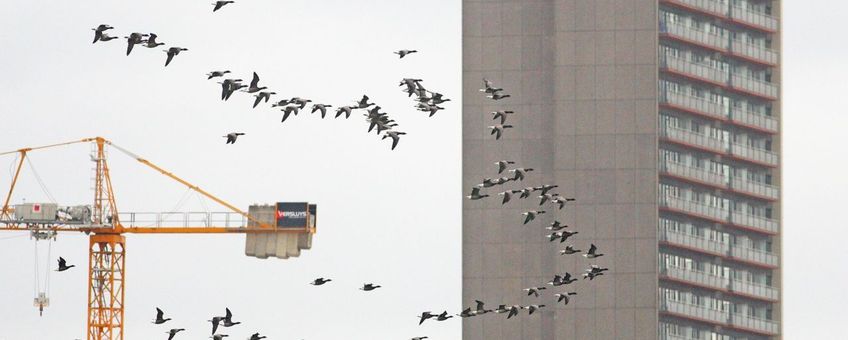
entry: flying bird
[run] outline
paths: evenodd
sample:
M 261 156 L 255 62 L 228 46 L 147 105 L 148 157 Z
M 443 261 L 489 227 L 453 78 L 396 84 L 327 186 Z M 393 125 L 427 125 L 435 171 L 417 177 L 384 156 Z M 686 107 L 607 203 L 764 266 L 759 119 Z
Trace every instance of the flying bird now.
M 245 133 L 239 132 L 232 132 L 223 137 L 227 138 L 227 140 L 225 144 L 234 144 L 237 140 L 239 135 L 240 136 L 245 135 Z
M 529 311 L 529 315 L 531 315 L 536 311 L 546 306 L 543 304 L 539 305 L 530 305 L 523 308 L 530 310 Z
M 484 88 L 479 90 L 482 92 L 493 94 L 495 93 L 503 90 L 502 88 L 498 88 L 494 87 L 490 81 L 485 78 L 483 78 L 483 80 Z
M 531 193 L 532 193 L 533 189 L 532 187 L 528 187 L 518 191 L 522 194 L 520 194 L 519 198 L 522 199 L 528 198 Z
M 505 170 L 507 169 L 508 165 L 511 165 L 516 163 L 513 161 L 505 160 L 501 160 L 495 163 L 498 167 L 498 174 L 500 174 Z
M 452 315 L 448 315 L 447 311 L 444 311 L 444 312 L 436 316 L 435 319 L 437 321 L 445 321 L 453 317 Z
M 535 187 L 532 189 L 535 191 L 541 191 L 541 195 L 545 195 L 546 194 L 551 190 L 558 187 L 558 185 L 541 185 L 543 186 Z
M 155 324 L 162 324 L 172 319 L 170 318 L 164 318 L 164 314 L 162 310 L 161 309 L 157 307 L 156 310 L 157 311 L 156 318 L 153 322 Z
M 271 96 L 277 94 L 274 92 L 269 92 L 263 91 L 253 96 L 257 97 L 256 98 L 253 105 L 253 108 L 257 107 L 257 106 L 263 99 L 267 103 L 269 100 Z
M 486 97 L 495 100 L 499 100 L 510 97 L 512 96 L 508 94 L 501 94 L 500 92 L 496 92 Z
M 327 112 L 327 108 L 331 108 L 332 106 L 331 105 L 323 104 L 313 104 L 312 107 L 311 113 L 315 113 L 316 111 L 320 111 L 321 113 L 321 119 L 325 118 Z
M 605 254 L 599 253 L 597 253 L 597 247 L 593 244 L 592 243 L 587 253 L 582 255 L 585 257 L 591 259 L 603 256 Z
M 260 333 L 255 333 L 249 337 L 248 340 L 259 340 L 267 338 L 266 336 L 261 336 Z
M 577 253 L 579 253 L 583 250 L 578 249 L 574 249 L 573 246 L 569 245 L 570 246 L 566 246 L 566 249 L 560 251 L 560 255 L 569 255 Z
M 556 221 L 552 222 L 550 227 L 546 227 L 547 230 L 555 231 L 559 231 L 563 229 L 568 228 L 568 226 L 560 223 L 559 221 Z
M 253 93 L 258 92 L 267 88 L 268 87 L 259 87 L 258 85 L 259 81 L 259 77 L 257 73 L 253 71 L 253 77 L 250 83 L 250 85 L 246 91 L 246 92 L 251 93 Z
M 557 204 L 559 210 L 563 209 L 566 203 L 571 202 L 577 200 L 573 198 L 566 198 L 562 196 L 557 196 L 553 198 L 552 197 L 551 202 Z
M 229 99 L 230 95 L 238 88 L 243 87 L 240 83 L 243 79 L 226 79 L 222 82 L 218 83 L 222 85 L 222 91 L 221 100 L 225 100 Z
M 213 71 L 207 74 L 208 77 L 207 80 L 217 77 L 221 77 L 226 74 L 229 73 L 231 73 L 231 71 L 227 70 L 223 71 Z
M 391 150 L 394 150 L 398 143 L 400 138 L 400 135 L 404 135 L 407 133 L 403 132 L 400 132 L 388 130 L 383 136 L 382 139 L 385 139 L 391 137 L 392 139 L 392 146 Z
M 565 293 L 558 293 L 554 295 L 557 299 L 557 303 L 561 302 L 565 305 L 569 305 L 567 304 L 571 301 L 570 300 L 569 296 L 572 296 L 578 294 L 575 292 L 569 292 Z
M 518 193 L 522 191 L 518 190 L 508 190 L 497 194 L 504 196 L 503 200 L 502 201 L 502 205 L 505 204 L 511 200 L 512 194 Z
M 539 295 L 539 291 L 544 290 L 547 288 L 545 287 L 532 287 L 523 289 L 526 293 L 527 291 L 527 296 L 534 295 L 532 296 L 538 297 Z
M 67 265 L 65 258 L 59 257 L 58 262 L 58 269 L 55 271 L 61 272 L 65 271 L 73 267 L 75 267 L 75 265 Z
M 475 300 L 476 304 L 475 315 L 480 315 L 492 312 L 491 310 L 486 310 L 484 307 L 484 302 L 483 302 L 479 300 Z
M 472 200 L 477 200 L 488 197 L 490 196 L 487 194 L 480 195 L 480 189 L 479 187 L 475 187 L 471 189 L 473 190 L 469 196 L 466 197 Z
M 409 340 L 422 340 L 430 338 L 427 336 L 423 336 L 421 337 L 414 337 Z
M 493 126 L 489 126 L 489 129 L 491 129 L 491 131 L 490 135 L 496 135 L 496 140 L 500 139 L 505 129 L 512 128 L 514 127 L 511 125 L 508 125 L 498 124 Z
M 214 5 L 213 12 L 214 12 L 220 9 L 224 6 L 228 4 L 234 3 L 236 1 L 217 1 L 212 4 Z
M 357 108 L 364 109 L 374 105 L 374 103 L 368 103 L 369 99 L 370 98 L 366 95 L 362 95 L 364 96 L 357 102 L 356 101 L 357 107 Z
M 367 291 L 372 291 L 378 288 L 382 288 L 381 287 L 380 285 L 375 285 L 371 283 L 367 283 L 362 286 L 364 287 L 359 288 L 360 290 Z
M 504 111 L 495 111 L 490 113 L 493 115 L 493 120 L 497 120 L 500 119 L 500 124 L 505 124 L 508 115 L 512 114 L 515 112 L 513 111 L 506 110 Z
M 223 324 L 221 324 L 225 327 L 232 327 L 232 326 L 240 324 L 242 322 L 233 322 L 232 319 L 232 314 L 231 312 L 227 307 L 225 316 L 223 320 Z
M 209 338 L 216 340 L 223 340 L 224 337 L 228 337 L 230 335 L 222 334 L 215 334 Z
M 93 44 L 97 42 L 98 41 L 106 41 L 116 38 L 114 37 L 109 37 L 109 39 L 104 39 L 104 37 L 108 37 L 105 33 L 106 29 L 107 30 L 115 28 L 111 26 L 106 24 L 101 24 L 97 27 L 91 29 L 95 31 L 94 39 L 92 43 Z
M 419 318 L 419 325 L 423 324 L 423 322 L 429 319 L 438 316 L 435 314 L 430 313 L 432 312 L 426 311 L 424 312 L 423 312 Z
M 349 106 L 345 106 L 337 108 L 335 117 L 333 118 L 337 118 L 344 114 L 346 119 L 349 118 L 352 112 L 353 108 Z
M 538 215 L 546 213 L 544 210 L 540 211 L 531 210 L 526 212 L 522 213 L 525 217 L 524 223 L 525 225 L 536 218 Z
M 188 49 L 187 48 L 175 47 L 170 47 L 169 49 L 165 51 L 167 55 L 167 60 L 166 58 L 165 66 L 168 66 L 172 59 L 181 52 L 184 51 L 188 51 Z
M 212 320 L 206 320 L 209 321 L 212 325 L 212 334 L 214 335 L 217 331 L 217 329 L 221 321 L 223 321 L 225 317 L 217 316 L 216 316 L 211 319 Z
M 416 50 L 400 50 L 392 53 L 399 55 L 399 59 L 401 59 L 405 57 L 407 55 L 419 52 Z
M 172 329 L 165 333 L 169 334 L 168 340 L 172 340 L 178 332 L 185 331 L 185 329 L 181 328 L 178 329 Z
M 332 279 L 318 278 L 309 284 L 313 285 L 318 286 L 326 284 L 328 282 L 332 281 Z
M 292 105 L 288 105 L 281 109 L 284 113 L 282 120 L 280 121 L 283 122 L 290 116 L 288 115 L 292 114 L 296 115 L 300 112 L 298 106 Z
M 147 34 L 143 34 L 134 32 L 128 36 L 123 37 L 127 39 L 128 47 L 127 45 L 126 55 L 128 56 L 131 52 L 134 46 L 134 45 L 143 43 L 144 41 L 144 37 L 147 37 Z
M 540 200 L 539 206 L 543 205 L 546 202 L 553 199 L 555 195 L 551 194 L 544 194 L 537 197 L 541 199 Z
M 154 48 L 161 45 L 164 45 L 164 43 L 156 42 L 157 35 L 153 33 L 150 33 L 145 41 L 143 45 L 144 46 L 148 48 Z
M 508 309 L 509 313 L 507 317 L 507 319 L 508 319 L 514 316 L 518 315 L 519 311 L 524 308 L 525 307 L 523 307 L 519 305 L 513 305 Z
M 523 181 L 528 172 L 531 172 L 535 170 L 532 168 L 516 168 L 508 171 L 514 173 L 513 181 L 514 180 L 519 181 Z

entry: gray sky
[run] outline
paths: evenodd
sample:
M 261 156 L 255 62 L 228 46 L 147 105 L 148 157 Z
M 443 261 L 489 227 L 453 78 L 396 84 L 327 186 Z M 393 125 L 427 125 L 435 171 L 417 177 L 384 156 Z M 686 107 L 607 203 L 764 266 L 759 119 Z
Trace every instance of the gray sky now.
M 243 256 L 243 236 L 128 236 L 127 339 L 160 337 L 166 329 L 149 324 L 155 305 L 163 307 L 175 320 L 167 325 L 189 328 L 184 338 L 208 337 L 208 317 L 229 305 L 245 325 L 231 329 L 231 336 L 241 338 L 259 330 L 275 339 L 401 339 L 423 334 L 441 340 L 460 338 L 458 320 L 418 327 L 412 317 L 424 309 L 458 310 L 460 297 L 460 79 L 460 1 L 333 1 L 252 1 L 240 1 L 212 15 L 210 2 L 149 1 L 138 7 L 106 1 L 69 2 L 37 1 L 7 3 L 0 12 L 0 75 L 0 112 L 5 128 L 0 151 L 102 134 L 241 207 L 280 200 L 317 202 L 320 207 L 319 231 L 312 249 L 296 260 L 259 260 Z M 836 212 L 843 210 L 848 179 L 844 174 L 844 133 L 848 123 L 841 100 L 847 91 L 848 65 L 843 61 L 848 48 L 833 38 L 847 31 L 834 14 L 848 11 L 848 4 L 828 0 L 784 1 L 784 310 L 785 338 L 829 338 L 843 324 L 848 298 L 844 291 L 848 270 L 844 241 L 848 234 Z M 33 307 L 33 244 L 24 238 L 5 239 L 13 234 L 0 233 L 0 250 L 2 339 L 71 339 L 84 336 L 85 274 L 83 269 L 51 276 L 51 306 L 40 319 Z M 339 106 L 367 93 L 397 119 L 407 133 L 394 153 L 375 135 L 366 135 L 363 119 L 323 120 L 305 113 L 279 125 L 280 114 L 269 108 L 250 109 L 252 97 L 237 94 L 227 103 L 217 100 L 220 88 L 202 74 L 223 67 L 246 79 L 256 70 L 264 83 L 286 97 L 301 96 Z M 170 210 L 186 191 L 181 187 L 115 153 L 111 161 L 120 210 Z M 80 146 L 32 155 L 32 162 L 56 199 L 64 205 L 90 202 L 88 148 Z M 92 27 L 100 23 L 113 24 L 115 33 L 156 32 L 164 43 L 190 48 L 165 69 L 162 50 L 139 48 L 125 58 L 123 40 L 91 45 Z M 405 76 L 423 77 L 427 86 L 453 97 L 446 110 L 430 120 L 412 109 L 410 101 L 394 87 Z M 85 267 L 87 240 L 83 235 L 61 235 L 52 252 Z M 24 174 L 15 200 L 46 200 L 30 172 Z M 249 133 L 234 146 L 225 146 L 220 136 L 235 129 Z M 399 62 L 390 51 L 415 47 L 423 52 Z M 387 287 L 367 295 L 355 288 L 367 280 Z M 318 275 L 338 280 L 320 289 L 305 284 Z M 10 158 L 0 159 L 0 185 L 8 183 Z M 192 196 L 185 209 L 202 209 L 198 200 Z
M 151 1 L 134 4 L 105 1 L 67 2 L 41 1 L 6 3 L 0 13 L 0 75 L 0 115 L 6 128 L 0 150 L 102 135 L 239 206 L 280 201 L 309 201 L 319 204 L 319 230 L 312 249 L 295 260 L 260 260 L 244 256 L 244 236 L 128 236 L 126 315 L 127 339 L 159 339 L 169 327 L 187 327 L 182 339 L 207 338 L 211 328 L 206 320 L 229 306 L 244 324 L 227 330 L 232 338 L 243 339 L 257 330 L 273 339 L 406 339 L 420 334 L 443 339 L 459 338 L 460 321 L 418 325 L 414 316 L 426 309 L 460 311 L 460 192 L 460 5 L 458 1 L 429 1 L 426 6 L 410 1 L 240 1 L 213 14 L 211 1 Z M 1 241 L 0 282 L 0 339 L 62 339 L 85 338 L 87 239 L 84 235 L 62 234 L 52 250 L 51 268 L 58 254 L 82 267 L 51 277 L 51 304 L 42 318 L 32 306 L 34 247 L 25 237 Z M 390 141 L 366 133 L 367 125 L 359 113 L 347 120 L 324 119 L 304 112 L 280 125 L 281 113 L 266 106 L 251 110 L 253 97 L 239 92 L 228 102 L 220 102 L 220 86 L 203 75 L 213 69 L 228 69 L 249 82 L 253 70 L 282 97 L 300 96 L 336 106 L 348 105 L 366 93 L 400 123 L 399 129 L 408 133 L 392 153 Z M 165 211 L 173 208 L 186 189 L 113 151 L 111 165 L 119 209 L 126 211 Z M 32 154 L 32 161 L 53 196 L 62 204 L 90 204 L 88 146 L 79 146 Z M 109 23 L 121 37 L 133 31 L 158 33 L 160 42 L 188 48 L 165 69 L 163 48 L 136 48 L 127 58 L 123 39 L 91 45 L 93 26 Z M 413 109 L 413 103 L 396 85 L 402 77 L 423 77 L 425 86 L 455 100 L 432 119 Z M 46 200 L 31 172 L 27 171 L 17 190 L 16 202 Z M 162 327 L 149 324 L 158 305 L 175 319 Z M 236 130 L 248 133 L 233 146 L 224 145 L 222 135 Z M 12 158 L 1 158 L 0 183 L 6 188 Z M 399 61 L 392 50 L 417 48 L 422 52 Z M 386 287 L 367 294 L 356 289 L 370 280 Z M 320 288 L 307 283 L 321 275 L 337 280 Z M 192 196 L 185 208 L 199 211 L 202 205 Z

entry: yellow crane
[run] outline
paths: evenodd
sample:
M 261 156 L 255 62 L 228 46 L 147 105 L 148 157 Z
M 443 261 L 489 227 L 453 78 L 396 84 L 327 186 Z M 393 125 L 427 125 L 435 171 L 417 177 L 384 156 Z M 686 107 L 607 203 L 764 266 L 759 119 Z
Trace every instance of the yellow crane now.
M 126 234 L 247 234 L 246 254 L 258 257 L 274 256 L 284 258 L 299 255 L 299 250 L 311 248 L 311 239 L 316 230 L 316 207 L 307 203 L 278 203 L 272 206 L 251 206 L 248 213 L 214 196 L 202 189 L 102 137 L 95 137 L 68 142 L 21 149 L 0 153 L 0 156 L 18 154 L 20 158 L 7 195 L 0 211 L 0 231 L 25 231 L 39 237 L 54 236 L 60 232 L 82 232 L 89 235 L 87 340 L 105 340 L 124 339 L 124 299 L 126 284 L 125 274 Z M 95 163 L 94 198 L 90 213 L 74 218 L 60 218 L 53 212 L 38 204 L 26 205 L 27 211 L 17 211 L 10 204 L 14 190 L 27 154 L 34 151 L 80 143 L 93 143 L 95 147 L 90 159 Z M 230 210 L 224 213 L 206 213 L 202 219 L 184 218 L 181 222 L 170 225 L 157 214 L 153 220 L 155 226 L 143 225 L 134 213 L 122 213 L 118 211 L 105 150 L 107 146 L 114 148 L 147 166 Z

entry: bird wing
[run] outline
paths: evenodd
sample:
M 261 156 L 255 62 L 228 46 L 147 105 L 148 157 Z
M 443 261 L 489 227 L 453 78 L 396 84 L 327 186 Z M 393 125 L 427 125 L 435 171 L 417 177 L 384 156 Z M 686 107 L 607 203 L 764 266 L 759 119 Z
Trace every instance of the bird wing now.
M 231 320 L 232 316 L 232 315 L 231 311 L 227 308 L 225 308 L 226 310 L 225 319 L 227 320 Z
M 157 317 L 156 315 L 157 320 L 158 320 L 162 319 L 164 314 L 162 310 L 161 309 L 157 307 L 156 309 L 157 311 Z
M 590 254 L 594 254 L 596 252 L 597 248 L 594 244 L 591 244 L 590 248 L 588 252 Z
M 173 58 L 175 54 L 173 53 L 169 50 L 167 53 L 167 57 L 165 65 L 166 67 L 170 63 Z
M 66 260 L 64 258 L 60 257 L 59 256 L 58 264 L 59 262 L 59 267 L 65 267 L 66 265 Z
M 213 12 L 214 12 L 222 8 L 225 3 L 221 1 L 216 1 L 215 6 L 213 10 Z
M 255 103 L 254 101 L 253 108 L 254 108 L 258 106 L 258 105 L 261 101 L 263 96 L 259 95 L 261 96 L 256 96 Z
M 255 71 L 253 74 L 252 82 L 251 80 L 250 87 L 253 88 L 258 87 L 259 78 L 257 73 Z
M 394 134 L 390 136 L 393 140 L 392 146 L 392 150 L 394 150 L 397 145 L 399 141 L 399 135 Z
M 129 55 L 131 52 L 133 48 L 134 44 L 131 38 L 128 38 L 128 44 L 126 52 L 126 55 Z

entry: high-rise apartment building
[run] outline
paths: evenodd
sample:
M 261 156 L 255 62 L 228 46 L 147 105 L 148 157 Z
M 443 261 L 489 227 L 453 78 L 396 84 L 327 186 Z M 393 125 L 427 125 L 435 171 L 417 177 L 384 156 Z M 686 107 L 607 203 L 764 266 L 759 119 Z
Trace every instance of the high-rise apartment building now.
M 463 189 L 466 193 L 483 179 L 499 177 L 494 162 L 505 158 L 535 169 L 524 181 L 486 189 L 491 198 L 463 203 L 463 306 L 472 306 L 475 298 L 487 302 L 487 306 L 544 303 L 543 312 L 507 320 L 503 314 L 466 318 L 463 322 L 463 339 L 607 339 L 756 340 L 781 338 L 780 203 L 780 1 L 770 0 L 463 0 Z M 555 183 L 559 193 L 578 199 L 559 212 L 549 205 L 541 207 L 549 213 L 524 226 L 522 212 L 539 207 L 536 195 L 502 204 L 498 191 Z M 521 289 L 542 284 L 567 271 L 578 276 L 592 262 L 611 268 L 606 276 L 549 289 L 539 298 L 528 296 Z M 563 244 L 547 242 L 545 227 L 555 219 L 581 233 Z M 515 110 L 501 141 L 489 135 L 492 110 Z M 584 250 L 594 242 L 606 256 L 590 261 L 578 256 L 559 255 L 559 249 L 571 243 Z M 485 76 L 512 96 L 495 102 L 478 91 Z M 569 305 L 553 304 L 553 292 L 578 291 Z

